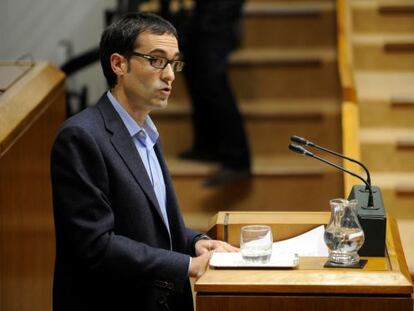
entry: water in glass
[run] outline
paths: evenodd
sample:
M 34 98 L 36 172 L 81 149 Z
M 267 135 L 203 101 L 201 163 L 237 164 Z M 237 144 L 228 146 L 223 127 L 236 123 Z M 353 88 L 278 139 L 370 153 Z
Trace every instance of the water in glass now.
M 249 225 L 241 228 L 241 232 L 240 245 L 242 257 L 245 262 L 250 263 L 266 263 L 270 260 L 272 251 L 273 237 L 271 229 L 269 226 L 261 225 Z
M 362 246 L 364 242 L 364 233 L 359 223 L 356 211 L 357 201 L 353 200 L 349 201 L 344 199 L 335 199 L 330 201 L 331 209 L 331 218 L 325 230 L 324 239 L 329 251 L 329 261 L 346 266 L 359 262 L 359 256 L 357 252 Z

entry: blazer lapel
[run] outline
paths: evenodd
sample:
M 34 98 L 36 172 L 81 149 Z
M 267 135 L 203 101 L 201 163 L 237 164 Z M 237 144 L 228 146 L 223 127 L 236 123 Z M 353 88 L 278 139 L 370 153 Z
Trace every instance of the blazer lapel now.
M 156 196 L 144 165 L 143 164 L 138 152 L 128 131 L 109 100 L 106 94 L 98 102 L 97 107 L 100 111 L 103 117 L 106 128 L 112 135 L 110 140 L 114 147 L 121 157 L 139 185 L 144 191 L 164 223 L 164 222 Z M 168 232 L 167 226 L 166 228 Z

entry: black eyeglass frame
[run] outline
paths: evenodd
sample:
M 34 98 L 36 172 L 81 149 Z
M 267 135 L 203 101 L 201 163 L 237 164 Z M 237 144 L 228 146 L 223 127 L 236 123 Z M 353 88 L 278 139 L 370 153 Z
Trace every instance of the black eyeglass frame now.
M 179 60 L 169 60 L 168 58 L 161 56 L 150 55 L 141 53 L 134 51 L 133 51 L 126 53 L 130 56 L 136 56 L 141 57 L 145 59 L 149 62 L 151 66 L 157 69 L 165 69 L 168 64 L 171 64 L 171 66 L 174 72 L 178 72 L 182 71 L 183 68 L 185 63 L 183 61 Z M 165 64 L 160 66 L 156 65 L 155 62 L 161 60 L 165 61 Z

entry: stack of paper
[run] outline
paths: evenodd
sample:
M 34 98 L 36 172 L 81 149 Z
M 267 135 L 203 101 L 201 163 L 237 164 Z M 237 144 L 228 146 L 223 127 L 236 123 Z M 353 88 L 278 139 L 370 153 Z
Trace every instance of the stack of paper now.
M 324 234 L 325 230 L 324 225 L 321 225 L 307 232 L 295 237 L 286 240 L 280 241 L 273 243 L 272 253 L 282 254 L 285 253 L 295 253 L 301 256 L 313 256 L 328 257 L 328 249 L 324 241 Z

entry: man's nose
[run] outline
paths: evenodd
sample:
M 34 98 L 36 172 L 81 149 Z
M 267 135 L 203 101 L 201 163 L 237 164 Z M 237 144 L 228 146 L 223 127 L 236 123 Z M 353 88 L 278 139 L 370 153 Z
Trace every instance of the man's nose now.
M 162 79 L 165 80 L 173 82 L 175 78 L 175 74 L 172 68 L 172 66 L 171 64 L 167 64 L 167 65 L 162 71 Z

